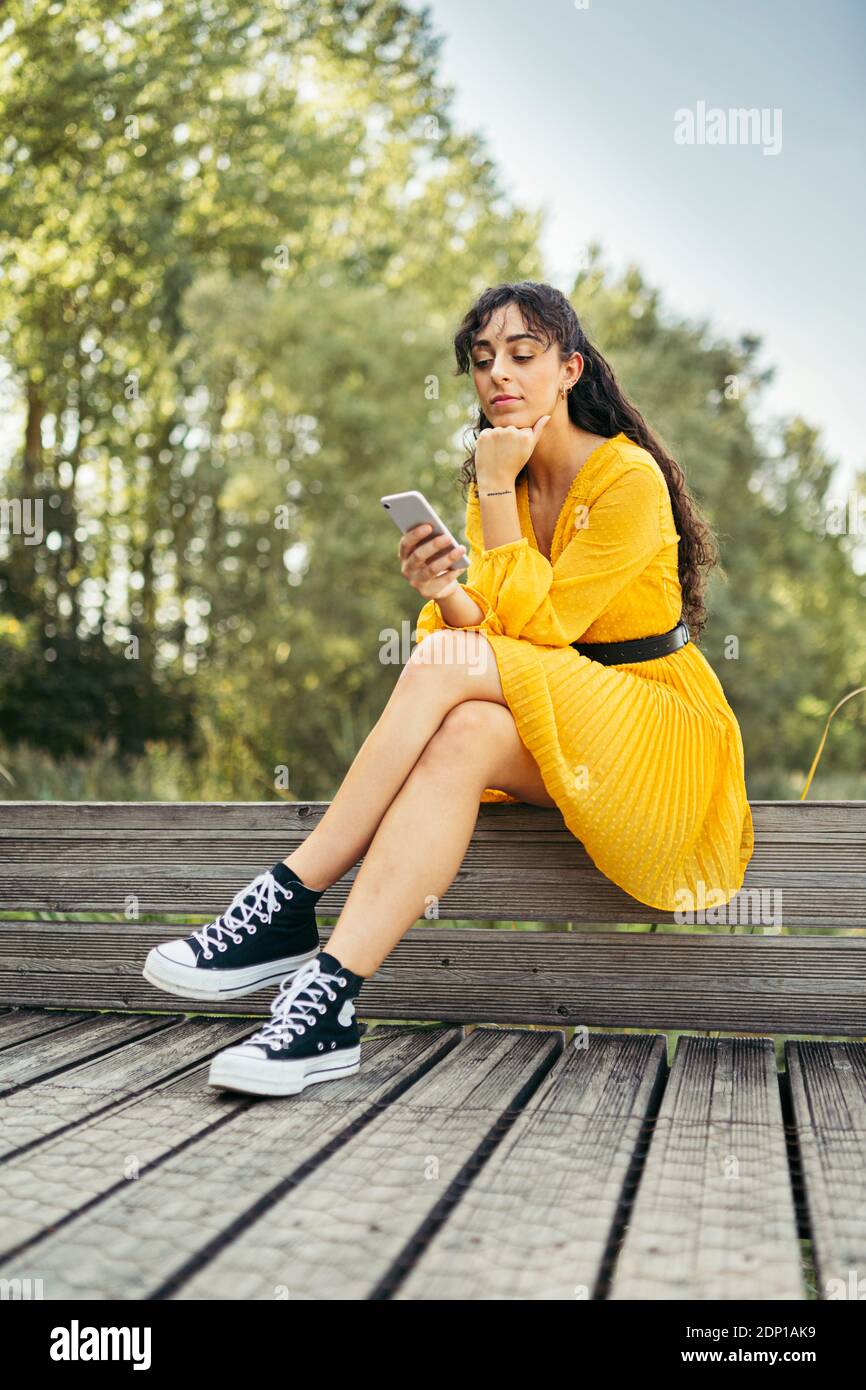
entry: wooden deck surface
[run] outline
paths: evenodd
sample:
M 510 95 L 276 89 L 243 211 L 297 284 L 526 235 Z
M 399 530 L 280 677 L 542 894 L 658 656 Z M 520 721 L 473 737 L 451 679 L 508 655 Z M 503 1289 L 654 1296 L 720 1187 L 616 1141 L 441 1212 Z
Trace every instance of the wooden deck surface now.
M 785 1072 L 778 1074 L 770 1038 L 681 1038 L 669 1069 L 664 1036 L 589 1032 L 577 1048 L 558 1029 L 368 1026 L 359 1074 L 281 1100 L 248 1098 L 207 1085 L 209 1057 L 258 1026 L 251 1019 L 7 1009 L 0 1016 L 0 1279 L 41 1279 L 45 1299 L 694 1299 L 767 1300 L 824 1298 L 866 1275 L 866 1044 L 851 1042 L 788 1042 Z

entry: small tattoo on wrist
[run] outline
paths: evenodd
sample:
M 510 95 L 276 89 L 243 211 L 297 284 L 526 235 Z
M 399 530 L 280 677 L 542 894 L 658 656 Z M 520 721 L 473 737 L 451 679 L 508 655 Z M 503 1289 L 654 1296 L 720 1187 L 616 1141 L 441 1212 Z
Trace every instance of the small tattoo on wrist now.
M 484 495 L 490 496 L 501 495 L 506 495 L 511 493 L 513 489 L 505 489 L 501 490 L 488 492 Z

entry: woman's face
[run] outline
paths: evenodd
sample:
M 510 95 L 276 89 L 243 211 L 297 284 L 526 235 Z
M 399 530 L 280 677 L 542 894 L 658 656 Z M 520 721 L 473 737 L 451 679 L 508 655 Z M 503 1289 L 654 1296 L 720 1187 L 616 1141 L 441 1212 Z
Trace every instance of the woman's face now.
M 566 402 L 559 394 L 560 383 L 570 386 L 579 376 L 583 363 L 581 355 L 576 353 L 565 365 L 561 362 L 556 341 L 547 346 L 527 325 L 516 303 L 509 303 L 492 314 L 486 323 L 479 328 L 471 348 L 473 379 L 483 413 L 493 426 L 531 427 L 543 414 L 553 415 L 558 405 L 565 408 Z

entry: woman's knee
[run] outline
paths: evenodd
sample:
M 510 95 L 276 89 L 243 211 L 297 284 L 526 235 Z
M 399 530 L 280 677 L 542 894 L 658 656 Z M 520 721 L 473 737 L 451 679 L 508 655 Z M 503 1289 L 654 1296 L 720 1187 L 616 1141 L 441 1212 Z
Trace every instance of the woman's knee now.
M 475 765 L 493 765 L 512 745 L 517 746 L 519 741 L 513 717 L 508 707 L 489 700 L 467 699 L 451 708 L 426 746 L 424 755 L 435 758 L 445 756 Z
M 437 629 L 417 644 L 403 668 L 399 679 L 404 681 L 435 678 L 434 673 L 454 674 L 461 681 L 468 675 L 487 672 L 495 662 L 492 650 L 483 633 L 459 629 Z
M 427 751 L 473 771 L 485 786 L 496 787 L 533 804 L 552 807 L 557 804 L 548 791 L 537 764 L 521 738 L 512 714 L 509 708 L 487 700 L 467 700 L 452 709 L 443 721 L 437 734 L 427 745 Z

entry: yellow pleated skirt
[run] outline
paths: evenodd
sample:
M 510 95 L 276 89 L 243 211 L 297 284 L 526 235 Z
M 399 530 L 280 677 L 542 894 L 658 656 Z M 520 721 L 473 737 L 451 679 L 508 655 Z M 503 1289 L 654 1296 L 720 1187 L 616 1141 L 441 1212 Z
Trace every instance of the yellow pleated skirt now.
M 537 763 L 545 785 L 569 828 L 604 875 L 639 902 L 663 911 L 687 911 L 726 904 L 741 886 L 754 848 L 754 830 L 745 783 L 741 730 L 714 670 L 693 641 L 666 657 L 619 666 L 604 666 L 569 647 L 547 647 L 488 632 L 506 700 L 522 740 Z M 518 798 L 496 788 L 486 788 L 481 802 L 520 802 Z

